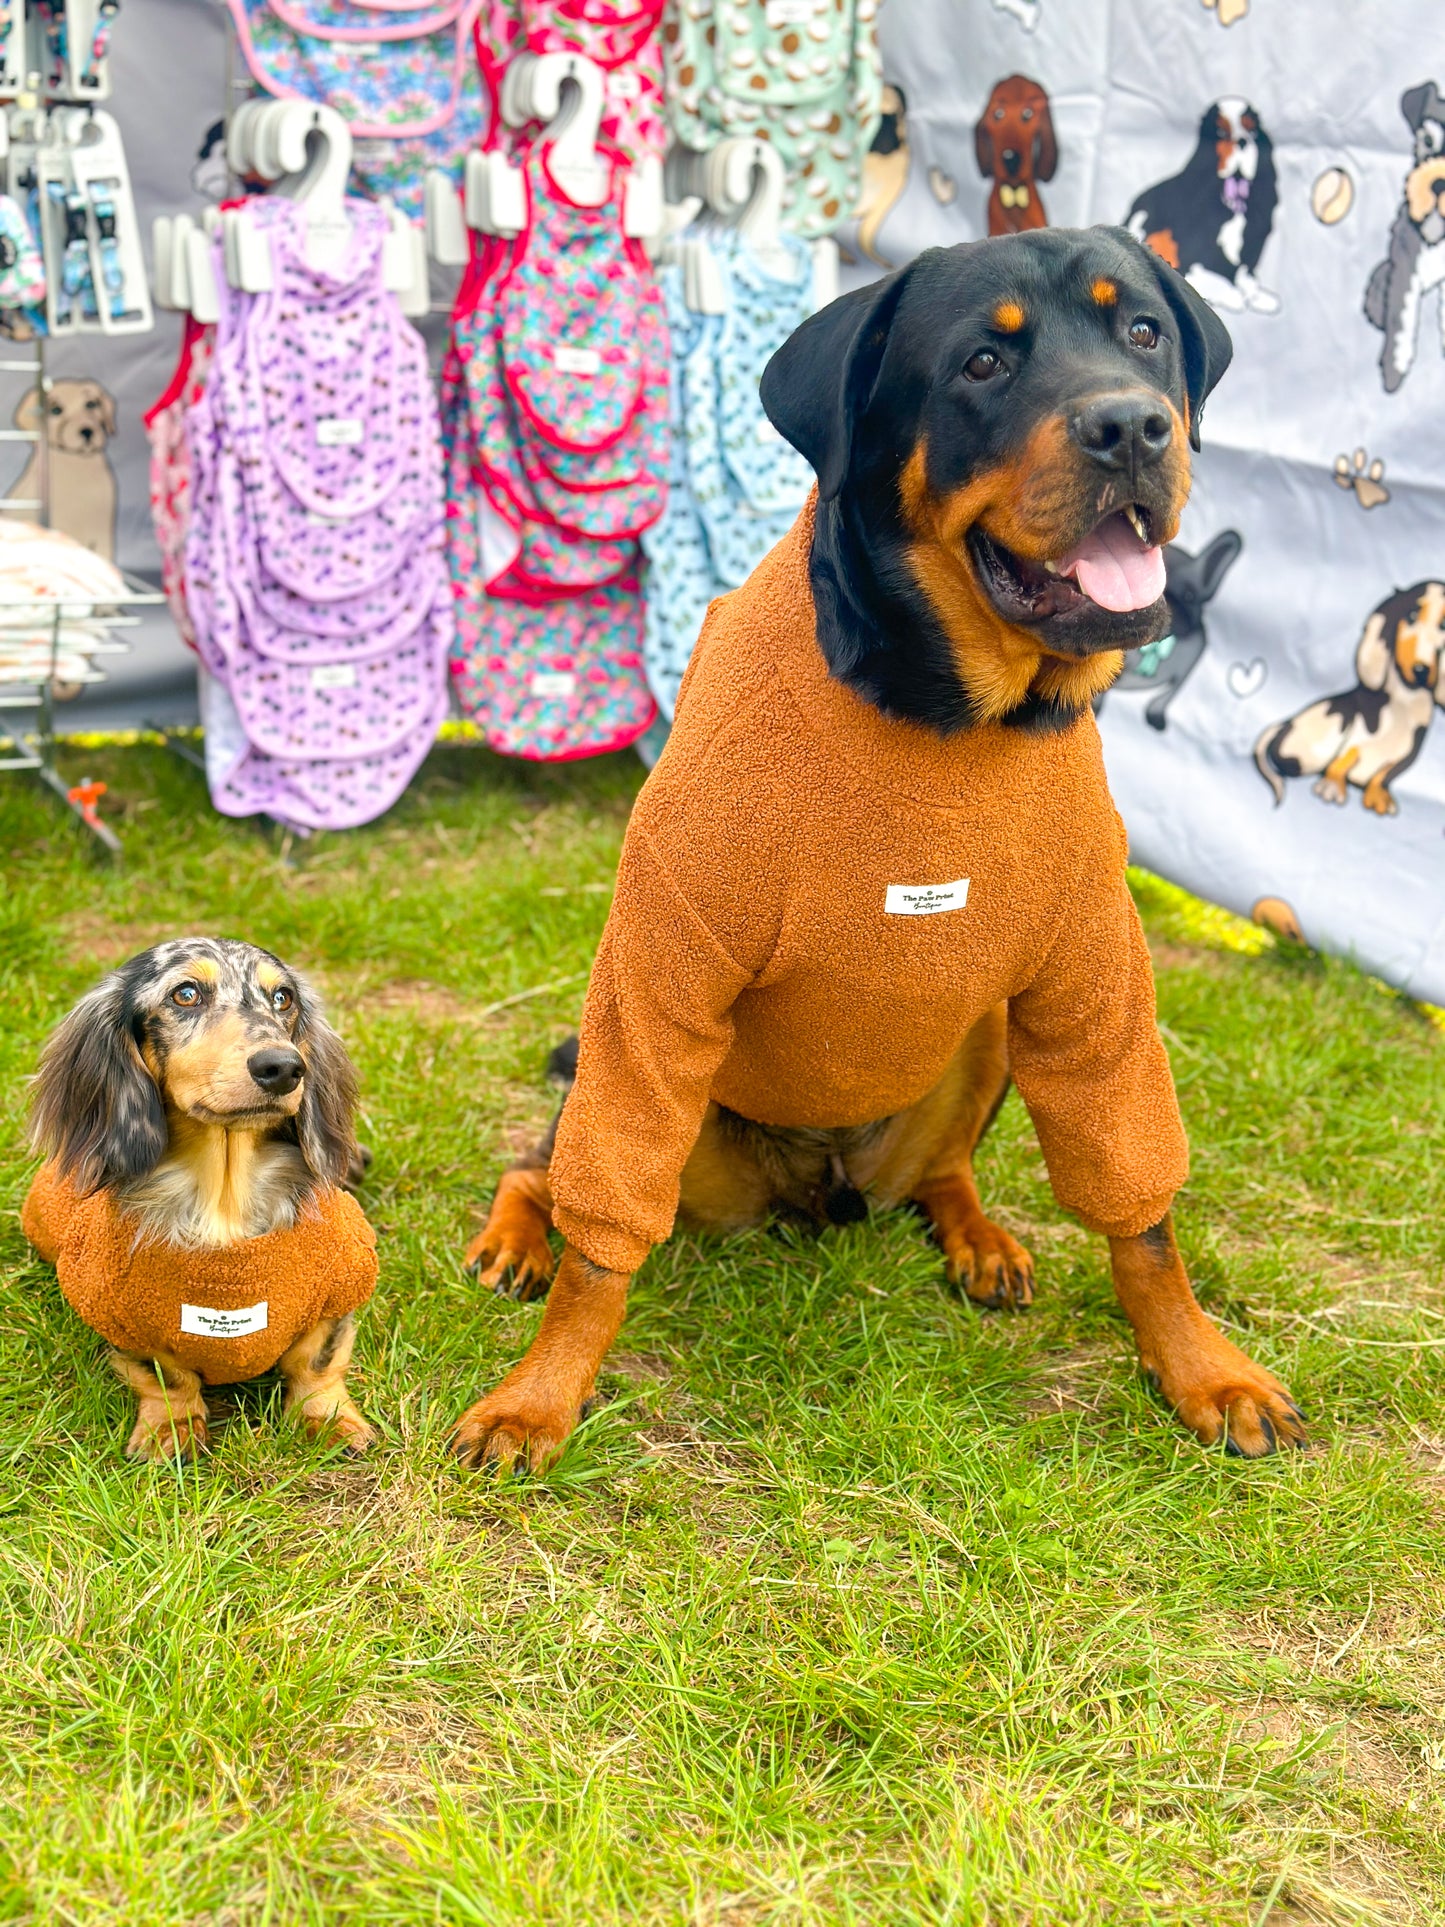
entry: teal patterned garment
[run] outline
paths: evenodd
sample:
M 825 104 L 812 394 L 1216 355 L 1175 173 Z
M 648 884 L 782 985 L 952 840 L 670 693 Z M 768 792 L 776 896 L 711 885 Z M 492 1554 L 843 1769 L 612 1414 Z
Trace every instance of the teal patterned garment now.
M 875 38 L 876 0 L 676 0 L 664 28 L 668 110 L 675 135 L 687 146 L 706 152 L 723 136 L 754 135 L 769 141 L 782 157 L 787 176 L 783 219 L 790 228 L 809 237 L 829 233 L 851 214 L 862 189 L 862 160 L 877 130 L 881 113 L 882 71 Z
M 812 469 L 770 424 L 758 396 L 761 373 L 771 356 L 813 309 L 811 250 L 793 236 L 783 242 L 794 267 L 790 277 L 770 271 L 740 234 L 730 232 L 707 238 L 720 267 L 728 305 L 723 316 L 697 316 L 684 303 L 681 268 L 669 267 L 660 273 L 673 343 L 672 415 L 673 440 L 668 507 L 661 521 L 642 536 L 648 562 L 645 658 L 650 683 L 663 711 L 671 717 L 679 684 L 711 599 L 742 583 L 793 523 L 813 484 Z

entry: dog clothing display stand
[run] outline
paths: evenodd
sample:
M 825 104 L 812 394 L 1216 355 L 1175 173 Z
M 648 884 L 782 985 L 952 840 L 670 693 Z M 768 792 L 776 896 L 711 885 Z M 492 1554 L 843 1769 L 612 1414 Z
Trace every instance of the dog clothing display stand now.
M 110 91 L 99 12 L 82 62 L 62 50 L 53 58 L 39 20 L 27 20 L 27 71 L 11 61 L 0 72 L 0 165 L 12 197 L 34 196 L 45 283 L 44 327 L 0 361 L 0 374 L 27 375 L 36 426 L 0 429 L 0 441 L 34 445 L 35 494 L 0 498 L 0 526 L 13 517 L 0 544 L 0 770 L 35 773 L 114 858 L 122 852 L 118 837 L 97 813 L 103 782 L 68 782 L 56 765 L 55 707 L 58 694 L 105 677 L 94 659 L 126 649 L 110 633 L 141 621 L 127 610 L 164 602 L 162 594 L 77 545 L 73 556 L 57 544 L 51 569 L 38 544 L 25 541 L 24 528 L 51 529 L 51 479 L 46 424 L 51 386 L 45 370 L 46 335 L 144 332 L 153 322 L 123 150 L 113 120 L 90 105 Z M 43 580 L 34 596 L 22 591 L 37 575 Z

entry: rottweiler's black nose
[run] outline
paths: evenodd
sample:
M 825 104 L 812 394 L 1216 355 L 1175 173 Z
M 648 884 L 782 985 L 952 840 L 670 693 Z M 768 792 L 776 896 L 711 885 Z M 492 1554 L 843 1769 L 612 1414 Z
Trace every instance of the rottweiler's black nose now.
M 1158 461 L 1170 446 L 1174 429 L 1169 412 L 1156 397 L 1136 393 L 1098 397 L 1082 406 L 1071 421 L 1072 434 L 1085 453 L 1102 467 L 1113 470 L 1137 470 Z
M 247 1068 L 255 1083 L 271 1095 L 284 1096 L 296 1088 L 304 1074 L 304 1061 L 297 1050 L 289 1046 L 265 1047 L 248 1058 Z

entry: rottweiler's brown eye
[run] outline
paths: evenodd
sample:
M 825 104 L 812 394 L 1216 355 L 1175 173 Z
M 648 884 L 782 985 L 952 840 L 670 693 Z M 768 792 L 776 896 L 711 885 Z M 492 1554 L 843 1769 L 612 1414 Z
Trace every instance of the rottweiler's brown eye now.
M 976 353 L 964 364 L 963 373 L 966 379 L 972 382 L 984 382 L 993 378 L 1001 372 L 1003 365 L 998 355 L 988 350 L 983 350 Z
M 274 1009 L 279 1013 L 284 1013 L 292 1008 L 294 1001 L 293 993 L 289 988 L 282 986 L 275 989 L 271 994 L 271 1001 Z
M 1151 349 L 1158 345 L 1159 331 L 1156 323 L 1146 318 L 1141 318 L 1134 321 L 1129 328 L 1128 337 L 1132 345 L 1141 349 Z
M 183 1008 L 193 1007 L 201 1001 L 201 991 L 197 984 L 187 981 L 175 987 L 171 993 L 171 1003 Z

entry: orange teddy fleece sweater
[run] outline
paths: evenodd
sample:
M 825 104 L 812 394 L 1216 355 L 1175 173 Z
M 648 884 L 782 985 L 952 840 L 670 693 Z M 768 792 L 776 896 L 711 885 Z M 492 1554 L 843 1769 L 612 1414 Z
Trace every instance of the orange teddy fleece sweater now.
M 376 1235 L 353 1198 L 341 1191 L 322 1192 L 290 1228 L 225 1246 L 196 1248 L 138 1241 L 138 1225 L 121 1213 L 108 1190 L 82 1198 L 51 1163 L 38 1172 L 21 1211 L 22 1230 L 41 1257 L 55 1266 L 63 1294 L 80 1317 L 115 1347 L 147 1358 L 163 1352 L 199 1374 L 208 1386 L 241 1382 L 274 1367 L 288 1347 L 322 1320 L 351 1312 L 371 1298 L 377 1278 Z
M 950 738 L 883 715 L 831 676 L 817 642 L 808 571 L 813 505 L 743 586 L 712 605 L 681 692 L 674 730 L 629 820 L 612 908 L 586 993 L 576 1082 L 563 1109 L 549 1173 L 558 1229 L 594 1264 L 629 1273 L 673 1227 L 681 1174 L 711 1099 L 764 1125 L 828 1128 L 879 1120 L 916 1102 L 937 1082 L 975 1020 L 1007 999 L 1010 1067 L 1041 1141 L 1056 1199 L 1093 1230 L 1132 1237 L 1160 1220 L 1187 1174 L 1187 1147 L 1166 1055 L 1157 1031 L 1151 960 L 1125 880 L 1126 836 L 1108 791 L 1093 714 L 1050 736 L 982 725 Z

